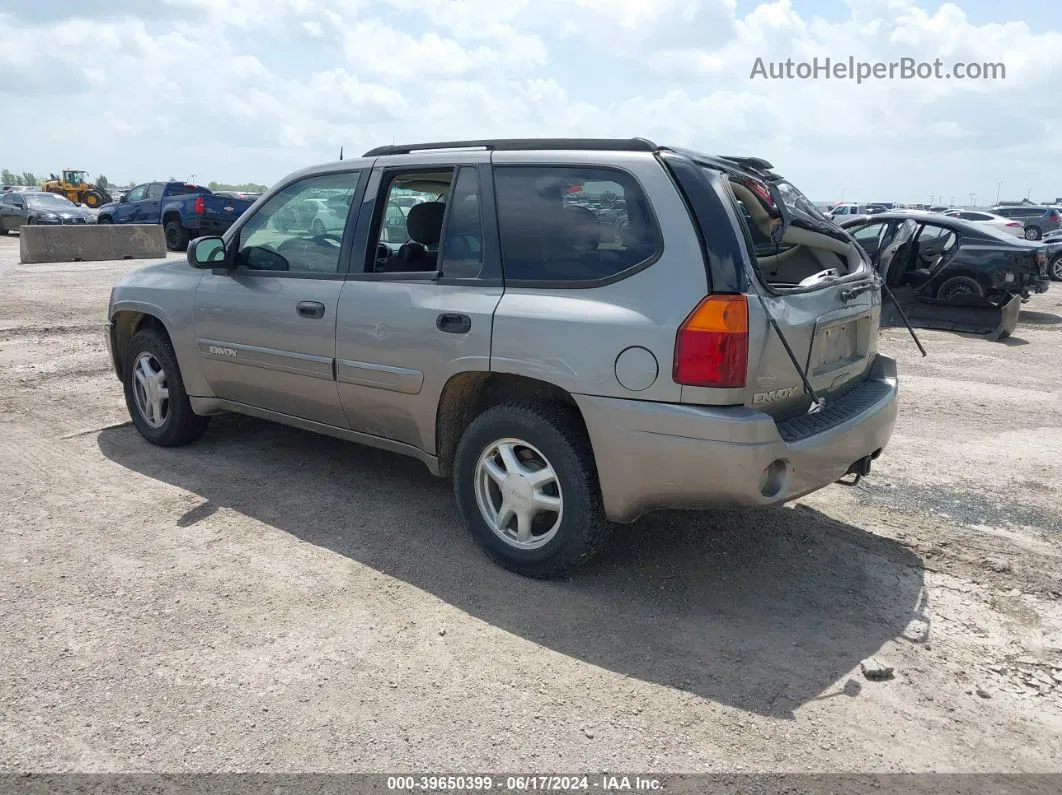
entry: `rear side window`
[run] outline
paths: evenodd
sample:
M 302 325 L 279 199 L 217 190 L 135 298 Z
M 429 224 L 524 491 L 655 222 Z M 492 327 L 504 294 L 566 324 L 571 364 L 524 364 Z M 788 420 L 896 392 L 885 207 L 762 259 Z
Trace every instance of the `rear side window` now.
M 145 198 L 149 200 L 159 199 L 162 197 L 165 186 L 161 183 L 150 183 L 147 188 L 147 192 Z
M 651 261 L 662 248 L 662 239 L 645 195 L 631 174 L 611 169 L 567 167 L 498 166 L 494 168 L 498 216 L 505 277 L 509 281 L 570 283 L 572 287 L 609 279 Z
M 166 190 L 166 195 L 173 196 L 195 194 L 203 194 L 210 192 L 206 189 L 195 185 L 179 184 L 170 184 Z

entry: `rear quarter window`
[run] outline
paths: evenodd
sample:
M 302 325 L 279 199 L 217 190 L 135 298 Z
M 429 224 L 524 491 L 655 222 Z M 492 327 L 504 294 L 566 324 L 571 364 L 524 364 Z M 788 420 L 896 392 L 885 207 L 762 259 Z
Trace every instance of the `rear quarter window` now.
M 175 184 L 169 186 L 166 191 L 166 196 L 174 196 L 194 194 L 205 194 L 210 192 L 206 189 L 198 186 Z
M 494 171 L 499 226 L 505 281 L 533 283 L 555 283 L 559 286 L 587 286 L 608 281 L 653 262 L 662 250 L 662 237 L 645 194 L 632 175 L 615 169 L 550 166 L 495 166 Z

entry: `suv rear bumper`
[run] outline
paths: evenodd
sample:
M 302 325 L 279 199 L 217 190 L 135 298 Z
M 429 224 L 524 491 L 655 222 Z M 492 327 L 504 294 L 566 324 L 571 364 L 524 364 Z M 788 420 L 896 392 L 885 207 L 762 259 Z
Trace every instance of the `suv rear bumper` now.
M 858 460 L 879 454 L 892 436 L 897 414 L 897 384 L 895 360 L 878 354 L 864 383 L 827 406 L 822 413 L 778 423 L 770 416 L 753 408 L 695 406 L 576 395 L 594 450 L 606 513 L 610 520 L 629 523 L 649 511 L 666 508 L 750 508 L 780 504 L 819 489 L 842 478 Z

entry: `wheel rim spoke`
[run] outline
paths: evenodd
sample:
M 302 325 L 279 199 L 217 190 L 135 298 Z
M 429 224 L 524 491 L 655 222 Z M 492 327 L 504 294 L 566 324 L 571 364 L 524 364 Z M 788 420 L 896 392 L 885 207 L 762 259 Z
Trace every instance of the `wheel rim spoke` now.
M 537 512 L 559 512 L 561 508 L 561 501 L 559 497 L 539 493 L 535 493 L 534 506 Z
M 526 543 L 531 539 L 532 517 L 529 512 L 524 511 L 516 514 L 517 522 L 517 539 L 521 542 Z
M 486 473 L 494 482 L 500 486 L 508 475 L 494 460 L 488 459 L 483 464 Z
M 509 443 L 503 443 L 498 445 L 497 449 L 500 457 L 505 468 L 506 473 L 511 474 L 517 474 L 522 473 L 523 468 L 516 455 L 513 444 Z

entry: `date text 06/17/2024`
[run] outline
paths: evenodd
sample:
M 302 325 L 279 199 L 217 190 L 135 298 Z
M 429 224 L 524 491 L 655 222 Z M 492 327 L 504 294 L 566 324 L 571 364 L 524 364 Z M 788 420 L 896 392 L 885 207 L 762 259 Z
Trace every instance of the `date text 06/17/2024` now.
M 592 777 L 584 775 L 561 776 L 555 775 L 509 775 L 505 776 L 483 775 L 388 776 L 387 781 L 387 790 L 398 793 L 441 792 L 485 792 L 492 791 L 507 793 L 539 791 L 556 792 L 596 791 L 603 792 L 648 792 L 661 790 L 663 786 L 659 779 L 640 776 L 606 775 Z

